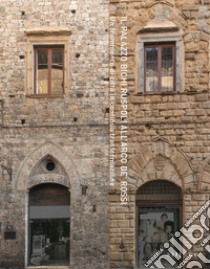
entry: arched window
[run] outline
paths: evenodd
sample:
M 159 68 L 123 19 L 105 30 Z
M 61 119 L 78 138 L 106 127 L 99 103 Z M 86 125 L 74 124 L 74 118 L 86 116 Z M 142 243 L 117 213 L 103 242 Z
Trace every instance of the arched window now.
M 180 229 L 181 223 L 182 192 L 180 188 L 176 185 L 168 181 L 162 180 L 157 180 L 146 183 L 138 189 L 136 196 L 137 216 L 138 216 L 137 229 L 137 260 L 138 268 L 148 268 L 145 266 L 152 256 L 156 254 L 163 247 L 164 243 L 174 236 L 174 233 Z
M 29 255 L 28 264 L 33 266 L 48 265 L 69 265 L 69 248 L 70 226 L 70 194 L 67 188 L 59 184 L 47 183 L 33 187 L 29 193 Z

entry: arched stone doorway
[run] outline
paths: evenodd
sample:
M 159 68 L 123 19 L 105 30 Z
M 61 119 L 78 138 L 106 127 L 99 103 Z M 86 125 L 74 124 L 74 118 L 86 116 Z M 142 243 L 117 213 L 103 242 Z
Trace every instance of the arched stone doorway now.
M 67 187 L 53 183 L 43 183 L 45 184 L 40 184 L 30 189 L 29 194 L 28 228 L 29 232 L 28 241 L 29 239 L 28 250 L 29 255 L 28 260 L 28 265 L 36 266 L 45 265 L 69 265 L 70 219 L 70 194 Z
M 72 264 L 77 264 L 78 260 L 77 255 L 82 256 L 81 252 L 78 251 L 77 246 L 78 241 L 72 240 L 73 236 L 73 232 L 78 234 L 82 230 L 78 230 L 78 218 L 73 217 L 77 214 L 76 205 L 80 203 L 80 197 L 81 177 L 78 172 L 73 160 L 61 147 L 49 141 L 41 145 L 26 156 L 22 163 L 15 179 L 12 183 L 13 183 L 14 188 L 19 195 L 22 208 L 24 208 L 24 219 L 23 223 L 25 224 L 22 230 L 22 236 L 25 237 L 25 246 L 24 250 L 25 258 L 25 267 L 28 268 L 31 253 L 30 252 L 31 237 L 29 228 L 30 222 L 28 206 L 29 208 L 29 196 L 32 189 L 37 186 L 44 186 L 44 184 L 55 184 L 60 185 L 71 191 L 71 220 L 69 224 L 69 231 L 71 231 L 70 237 L 71 239 L 69 245 L 69 256 L 70 254 L 68 265 L 66 263 L 66 267 Z M 75 255 L 74 249 L 77 250 Z
M 137 261 L 136 263 L 138 267 L 136 268 L 145 268 L 148 266 L 144 266 L 150 259 L 150 258 L 162 248 L 164 243 L 168 241 L 180 227 L 182 223 L 182 191 L 180 187 L 171 182 L 164 180 L 154 180 L 146 183 L 141 186 L 137 191 L 136 196 L 137 218 L 137 227 L 136 231 L 137 237 L 136 241 L 137 249 L 136 257 Z

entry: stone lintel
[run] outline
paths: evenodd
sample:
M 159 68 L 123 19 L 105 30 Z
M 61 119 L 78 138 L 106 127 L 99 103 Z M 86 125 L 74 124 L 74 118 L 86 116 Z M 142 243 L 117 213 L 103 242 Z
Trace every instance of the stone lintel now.
M 179 28 L 177 27 L 163 27 L 165 28 L 161 27 L 157 27 L 153 28 L 152 27 L 149 27 L 145 28 L 139 31 L 139 33 L 151 33 L 158 32 L 156 33 L 161 32 L 159 33 L 164 32 L 174 32 L 179 30 Z
M 68 28 L 64 27 L 66 28 L 61 27 L 63 28 L 57 27 L 40 27 L 36 28 L 32 28 L 25 30 L 26 35 L 29 36 L 38 36 L 43 35 L 41 36 L 46 35 L 44 36 L 49 35 L 70 35 L 71 33 L 71 32 Z
M 143 29 L 140 30 L 139 33 L 148 33 L 153 32 L 151 33 L 158 32 L 170 32 L 179 31 L 179 28 L 172 22 L 164 19 L 162 20 L 155 20 L 151 21 L 144 26 Z

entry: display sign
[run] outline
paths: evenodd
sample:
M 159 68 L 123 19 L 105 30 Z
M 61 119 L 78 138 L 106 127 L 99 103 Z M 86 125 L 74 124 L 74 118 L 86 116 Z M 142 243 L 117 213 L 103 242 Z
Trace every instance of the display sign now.
M 169 209 L 158 207 L 160 208 L 139 208 L 139 213 L 138 236 L 138 257 L 139 265 L 143 266 L 157 251 L 164 247 L 162 245 L 175 235 L 174 234 L 178 228 L 179 216 L 178 209 L 173 208 Z
M 14 231 L 8 231 L 4 232 L 4 239 L 7 240 L 15 240 L 16 238 L 16 232 Z

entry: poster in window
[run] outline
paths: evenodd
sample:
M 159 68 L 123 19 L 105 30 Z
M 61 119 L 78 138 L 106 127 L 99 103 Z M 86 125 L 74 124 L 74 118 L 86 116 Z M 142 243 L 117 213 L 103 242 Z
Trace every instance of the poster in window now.
M 45 239 L 45 235 L 34 235 L 33 238 L 32 246 L 33 252 L 32 254 L 35 255 L 40 255 L 44 253 Z
M 170 238 L 174 236 L 176 220 L 176 216 L 175 211 L 158 211 L 154 209 L 153 211 L 144 212 L 140 212 L 139 215 L 138 239 L 138 257 L 139 265 L 143 265 L 161 248 L 162 248 L 164 243 L 168 241 Z

